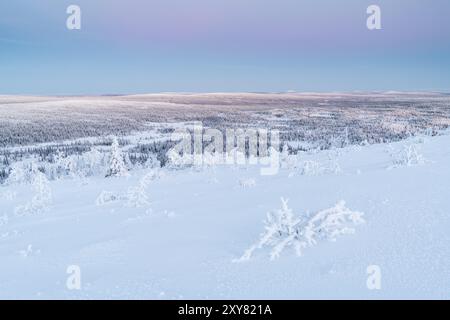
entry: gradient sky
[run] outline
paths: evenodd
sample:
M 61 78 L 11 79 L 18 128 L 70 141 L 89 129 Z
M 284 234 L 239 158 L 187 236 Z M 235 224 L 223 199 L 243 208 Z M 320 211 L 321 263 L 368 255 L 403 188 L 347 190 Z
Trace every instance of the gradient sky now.
M 293 90 L 298 91 L 367 91 L 399 90 L 406 91 L 429 90 L 450 92 L 450 1 L 446 0 L 163 0 L 15 0 L 0 2 L 0 94 L 90 94 L 135 93 L 178 91 L 185 92 L 215 92 L 236 91 L 269 92 Z M 366 8 L 371 4 L 380 5 L 382 12 L 382 30 L 369 31 L 366 27 Z M 82 12 L 82 29 L 73 31 L 66 29 L 66 8 L 71 4 L 80 5 Z

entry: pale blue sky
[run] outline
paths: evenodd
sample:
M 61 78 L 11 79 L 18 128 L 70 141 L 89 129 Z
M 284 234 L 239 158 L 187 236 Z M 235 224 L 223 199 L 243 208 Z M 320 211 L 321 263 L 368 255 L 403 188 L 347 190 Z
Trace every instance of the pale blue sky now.
M 171 91 L 195 92 L 226 91 L 287 91 L 421 90 L 450 91 L 450 1 L 446 0 L 229 0 L 70 0 L 17 0 L 0 3 L 0 94 L 87 94 L 132 93 Z M 82 29 L 77 31 L 66 30 L 66 7 L 71 4 L 78 4 L 82 10 Z M 370 31 L 366 28 L 366 7 L 371 4 L 378 4 L 382 11 L 382 30 Z

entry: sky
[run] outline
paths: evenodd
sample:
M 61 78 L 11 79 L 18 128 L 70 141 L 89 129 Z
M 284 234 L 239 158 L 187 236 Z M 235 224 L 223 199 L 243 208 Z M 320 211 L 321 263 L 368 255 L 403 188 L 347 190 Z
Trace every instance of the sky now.
M 119 94 L 165 92 L 196 92 L 375 91 L 395 90 L 404 91 L 435 91 L 450 92 L 450 1 L 446 0 L 172 0 L 15 0 L 0 2 L 0 94 L 78 95 L 83 94 Z M 66 28 L 67 7 L 74 4 L 81 8 L 81 30 L 70 30 Z M 366 8 L 374 3 L 381 8 L 381 30 L 368 30 Z

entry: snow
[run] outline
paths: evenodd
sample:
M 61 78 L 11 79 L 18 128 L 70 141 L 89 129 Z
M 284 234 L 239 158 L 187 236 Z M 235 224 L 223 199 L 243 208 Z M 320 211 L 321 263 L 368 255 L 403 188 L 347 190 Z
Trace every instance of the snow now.
M 388 152 L 386 144 L 345 147 L 337 152 L 321 151 L 304 154 L 299 161 L 313 161 L 320 166 L 330 162 L 338 162 L 340 170 L 304 170 L 304 166 L 283 166 L 277 175 L 262 176 L 258 166 L 214 166 L 214 183 L 211 183 L 211 169 L 190 168 L 181 170 L 161 169 L 157 173 L 152 169 L 130 171 L 128 176 L 109 178 L 99 175 L 86 179 L 66 179 L 47 181 L 38 173 L 32 177 L 32 183 L 9 183 L 0 186 L 0 298 L 63 299 L 103 299 L 126 298 L 151 299 L 280 299 L 325 298 L 389 299 L 400 298 L 450 299 L 450 134 L 431 137 L 415 138 L 391 144 Z M 326 213 L 347 212 L 363 212 L 365 223 L 358 224 L 351 234 L 342 235 L 334 241 L 320 241 L 303 250 L 300 257 L 292 250 L 284 250 L 276 260 L 270 260 L 270 248 L 263 247 L 253 252 L 251 258 L 239 263 L 235 262 L 250 245 L 258 241 L 266 214 L 280 209 L 280 198 L 289 199 L 284 208 L 297 218 L 315 222 Z M 382 275 L 380 291 L 367 288 L 368 269 L 378 265 Z M 81 290 L 69 290 L 66 283 L 73 266 L 79 266 L 81 273 Z M 427 159 L 427 161 L 407 161 L 400 165 L 391 156 L 411 149 L 410 159 Z M 34 202 L 39 204 L 37 210 L 21 215 L 14 214 L 15 209 Z M 51 198 L 45 198 L 42 190 L 51 189 Z

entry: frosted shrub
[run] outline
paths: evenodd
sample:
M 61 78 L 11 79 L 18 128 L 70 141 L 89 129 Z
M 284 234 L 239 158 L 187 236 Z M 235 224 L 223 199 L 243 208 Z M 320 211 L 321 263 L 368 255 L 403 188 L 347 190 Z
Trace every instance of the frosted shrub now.
M 69 157 L 62 158 L 61 161 L 60 165 L 62 169 L 63 174 L 71 178 L 74 178 L 78 176 L 77 171 L 77 161 L 75 156 L 67 156 Z
M 288 206 L 288 200 L 281 198 L 282 207 L 274 212 L 269 212 L 264 222 L 265 228 L 265 232 L 261 234 L 259 241 L 250 247 L 239 260 L 249 260 L 256 249 L 259 249 L 265 246 L 270 246 L 275 247 L 281 243 L 283 238 L 284 239 L 292 237 L 296 233 L 295 226 L 300 222 L 295 219 L 292 210 Z M 275 254 L 271 252 L 271 257 L 275 258 Z
M 127 204 L 128 206 L 140 208 L 141 207 L 146 207 L 150 205 L 150 202 L 148 197 L 147 190 L 151 182 L 156 179 L 157 175 L 153 170 L 142 177 L 139 181 L 138 185 L 134 187 L 130 187 L 127 192 L 126 199 L 127 197 Z
M 105 154 L 101 152 L 94 148 L 93 149 L 89 151 L 82 154 L 81 157 L 80 161 L 82 165 L 83 175 L 86 176 L 91 176 L 96 175 L 103 171 L 105 169 L 106 163 L 105 158 Z
M 168 162 L 167 163 L 167 167 L 174 170 L 183 169 L 192 166 L 193 162 L 193 158 L 191 155 L 187 154 L 180 154 L 174 150 L 169 150 L 167 153 Z
M 294 175 L 294 170 L 298 170 L 302 163 L 301 158 L 301 154 L 300 152 L 291 154 L 289 153 L 287 145 L 284 145 L 282 150 L 280 154 L 280 166 L 282 169 L 286 169 L 291 170 L 291 171 L 290 175 Z
M 19 251 L 20 256 L 23 258 L 27 258 L 31 256 L 38 255 L 41 253 L 39 249 L 33 249 L 33 246 L 30 244 L 29 244 L 26 249 L 22 250 Z
M 101 206 L 120 201 L 126 206 L 135 208 L 148 207 L 150 203 L 148 195 L 148 188 L 151 182 L 152 181 L 160 177 L 159 172 L 152 170 L 141 178 L 136 186 L 129 187 L 126 192 L 121 192 L 119 193 L 107 191 L 102 191 L 96 200 L 96 205 Z
M 111 148 L 110 164 L 107 172 L 106 177 L 115 177 L 128 176 L 128 170 L 125 165 L 124 161 L 124 157 L 120 149 L 118 141 L 116 137 L 113 137 Z
M 21 216 L 29 214 L 38 214 L 43 212 L 48 209 L 52 202 L 52 193 L 49 181 L 45 175 L 34 167 L 33 172 L 32 188 L 33 187 L 34 194 L 30 202 L 24 205 L 19 206 L 15 208 L 15 214 Z
M 155 154 L 150 154 L 144 165 L 145 168 L 159 168 L 161 167 L 161 163 L 160 162 Z
M 290 154 L 289 153 L 289 149 L 287 145 L 285 144 L 284 144 L 280 153 L 280 167 L 284 169 L 291 169 L 292 167 L 295 163 L 292 162 L 292 158 Z
M 45 171 L 51 179 L 59 179 L 64 177 L 75 178 L 82 178 L 103 173 L 111 168 L 107 165 L 107 162 L 105 154 L 94 148 L 91 150 L 78 155 L 64 156 L 60 150 L 53 158 L 53 164 L 45 166 Z
M 266 220 L 264 221 L 265 229 L 257 243 L 250 247 L 238 261 L 242 261 L 249 260 L 253 254 L 255 250 L 267 247 L 271 248 L 270 255 L 271 260 L 278 258 L 283 251 L 289 247 L 293 248 L 298 256 L 302 255 L 304 249 L 315 245 L 322 241 L 336 241 L 338 236 L 346 234 L 351 234 L 355 232 L 355 226 L 364 222 L 362 217 L 363 213 L 352 211 L 346 207 L 344 201 L 338 202 L 334 207 L 320 211 L 309 217 L 295 217 L 292 211 L 288 206 L 288 201 L 282 198 L 281 201 L 281 208 L 274 212 L 268 213 Z
M 25 182 L 28 180 L 23 169 L 20 165 L 20 163 L 15 163 L 13 165 L 9 175 L 5 183 L 9 185 L 17 183 L 18 184 Z
M 421 165 L 425 164 L 426 161 L 422 154 L 419 152 L 419 148 L 414 144 L 410 144 L 412 145 L 404 146 L 400 152 L 396 153 L 391 153 L 392 161 L 393 165 L 389 168 L 406 167 Z
M 33 170 L 34 163 L 31 161 L 22 161 L 14 163 L 11 166 L 11 170 L 9 175 L 5 182 L 5 184 L 9 185 L 27 183 L 31 183 L 33 178 L 33 174 L 34 174 Z

